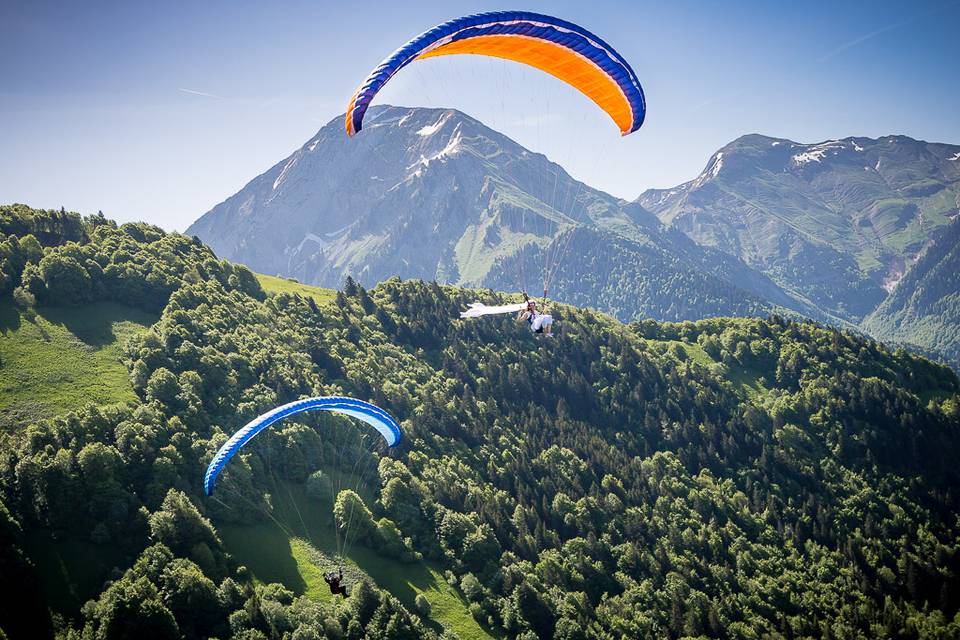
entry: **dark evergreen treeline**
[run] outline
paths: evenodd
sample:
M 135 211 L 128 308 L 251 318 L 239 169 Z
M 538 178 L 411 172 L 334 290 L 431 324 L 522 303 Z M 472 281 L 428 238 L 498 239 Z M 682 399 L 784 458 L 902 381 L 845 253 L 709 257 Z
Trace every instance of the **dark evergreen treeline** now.
M 510 290 L 529 286 L 531 293 L 540 294 L 545 273 L 551 295 L 575 305 L 582 304 L 603 309 L 623 320 L 651 317 L 675 321 L 689 320 L 721 315 L 761 315 L 775 308 L 775 304 L 730 282 L 736 282 L 736 274 L 727 273 L 728 279 L 707 274 L 695 263 L 685 264 L 674 255 L 666 253 L 653 246 L 628 242 L 614 235 L 586 228 L 569 230 L 543 250 L 530 247 L 497 264 L 486 280 L 495 289 Z M 786 300 L 771 284 L 765 293 L 782 303 L 798 303 Z M 518 284 L 518 273 L 528 283 Z
M 72 637 L 413 638 L 435 634 L 393 597 L 364 584 L 338 606 L 298 598 L 279 585 L 258 585 L 226 554 L 215 526 L 234 519 L 263 517 L 261 510 L 237 513 L 202 497 L 202 470 L 228 433 L 268 407 L 305 395 L 344 393 L 372 400 L 402 419 L 406 437 L 401 449 L 380 460 L 375 500 L 368 503 L 367 544 L 380 545 L 391 536 L 445 566 L 479 622 L 508 637 L 936 638 L 960 635 L 960 563 L 956 453 L 960 439 L 960 384 L 950 369 L 834 329 L 777 318 L 621 325 L 601 314 L 557 305 L 559 337 L 541 341 L 507 318 L 451 321 L 478 293 L 418 282 L 387 281 L 369 292 L 351 281 L 329 306 L 293 295 L 265 295 L 249 270 L 217 260 L 202 244 L 143 225 L 116 225 L 95 219 L 82 221 L 83 237 L 37 240 L 5 230 L 7 247 L 29 246 L 4 274 L 20 273 L 18 302 L 77 303 L 103 297 L 163 311 L 157 325 L 127 346 L 127 362 L 139 401 L 130 407 L 89 408 L 8 434 L 3 453 L 0 568 L 23 585 L 0 612 L 0 626 L 12 637 L 62 634 Z M 22 537 L 36 529 L 117 547 L 128 560 L 111 583 L 74 618 L 48 615 Z M 223 476 L 243 497 L 268 509 L 272 477 L 305 484 L 316 469 L 337 463 L 313 417 L 264 433 Z

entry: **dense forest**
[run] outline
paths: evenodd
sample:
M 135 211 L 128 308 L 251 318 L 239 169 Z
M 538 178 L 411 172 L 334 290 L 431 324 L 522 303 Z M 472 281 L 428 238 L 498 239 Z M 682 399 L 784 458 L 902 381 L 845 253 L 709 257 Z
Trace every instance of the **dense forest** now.
M 688 263 L 648 246 L 626 241 L 612 234 L 581 227 L 567 232 L 543 250 L 529 248 L 495 264 L 488 277 L 491 287 L 500 291 L 519 287 L 517 274 L 539 271 L 540 265 L 551 265 L 545 276 L 549 283 L 549 294 L 570 304 L 597 307 L 618 318 L 655 318 L 677 321 L 733 314 L 740 316 L 758 316 L 776 310 L 795 315 L 788 304 L 814 315 L 818 312 L 778 296 L 769 286 L 767 299 L 749 291 L 763 290 L 763 282 L 753 282 L 754 287 L 744 287 L 750 273 L 725 273 L 720 277 L 694 263 Z M 549 255 L 577 255 L 578 270 L 563 269 L 556 259 L 551 263 Z M 538 280 L 530 293 L 541 293 Z M 713 268 L 719 272 L 723 263 L 719 258 Z M 752 280 L 759 280 L 755 273 Z
M 373 581 L 358 578 L 347 598 L 323 601 L 297 595 L 285 585 L 256 580 L 225 547 L 223 529 L 270 518 L 277 481 L 307 488 L 342 463 L 325 441 L 332 419 L 302 416 L 264 433 L 231 463 L 223 478 L 252 509 L 231 509 L 202 495 L 203 470 L 218 447 L 247 420 L 278 404 L 309 395 L 346 394 L 374 402 L 402 420 L 404 443 L 379 457 L 360 514 L 358 543 L 412 563 L 436 564 L 487 634 L 513 638 L 947 638 L 960 636 L 960 474 L 954 460 L 960 444 L 960 383 L 951 369 L 837 329 L 777 317 L 625 325 L 597 312 L 554 304 L 558 337 L 542 340 L 506 317 L 456 321 L 456 311 L 475 299 L 508 301 L 504 295 L 392 278 L 368 291 L 351 280 L 326 304 L 304 295 L 269 292 L 249 269 L 219 259 L 200 241 L 153 227 L 15 205 L 0 210 L 0 303 L 30 312 L 110 301 L 159 314 L 159 320 L 124 345 L 124 361 L 136 401 L 77 409 L 16 426 L 0 434 L 0 573 L 6 585 L 0 627 L 9 638 L 453 638 L 455 633 L 428 620 L 429 602 L 412 608 Z M 113 550 L 116 568 L 94 596 L 73 612 L 52 607 L 28 541 L 36 533 Z

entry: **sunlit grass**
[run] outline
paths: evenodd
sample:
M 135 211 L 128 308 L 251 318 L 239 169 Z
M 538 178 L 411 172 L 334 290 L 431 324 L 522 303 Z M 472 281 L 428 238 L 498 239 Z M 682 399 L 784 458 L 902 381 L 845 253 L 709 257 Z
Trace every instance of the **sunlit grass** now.
M 704 366 L 708 366 L 713 365 L 715 361 L 708 354 L 698 343 L 690 343 L 675 341 L 671 341 L 670 344 L 675 344 L 679 346 L 690 360 Z
M 99 303 L 67 308 L 40 308 L 35 311 L 17 308 L 8 297 L 0 300 L 0 428 L 11 429 L 36 420 L 79 409 L 91 402 L 100 405 L 117 403 L 135 399 L 126 367 L 121 362 L 123 346 L 128 339 L 157 320 L 155 315 L 114 303 Z
M 302 296 L 314 299 L 317 303 L 322 305 L 330 302 L 336 297 L 336 290 L 302 284 L 289 279 L 261 274 L 256 274 L 258 280 L 265 291 L 269 293 L 279 293 L 298 294 Z

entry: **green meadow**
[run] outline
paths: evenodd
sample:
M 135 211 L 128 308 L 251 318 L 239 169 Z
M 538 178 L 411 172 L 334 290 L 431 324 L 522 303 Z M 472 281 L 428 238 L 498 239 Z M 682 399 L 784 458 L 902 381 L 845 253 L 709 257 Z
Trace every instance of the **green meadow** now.
M 126 368 L 121 361 L 123 346 L 129 338 L 154 323 L 157 316 L 119 304 L 104 302 L 75 307 L 23 310 L 13 304 L 9 297 L 0 300 L 0 430 L 9 430 L 38 419 L 54 416 L 94 403 L 99 405 L 123 402 L 135 399 Z

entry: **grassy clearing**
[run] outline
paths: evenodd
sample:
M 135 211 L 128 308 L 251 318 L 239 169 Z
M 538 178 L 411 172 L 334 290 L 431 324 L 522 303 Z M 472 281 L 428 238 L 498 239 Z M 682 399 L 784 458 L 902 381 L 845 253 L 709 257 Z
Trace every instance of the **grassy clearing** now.
M 756 402 L 762 399 L 768 391 L 760 381 L 761 376 L 758 372 L 740 367 L 726 367 L 715 361 L 698 343 L 691 343 L 675 340 L 652 340 L 644 339 L 643 341 L 650 347 L 661 353 L 669 353 L 682 360 L 688 360 L 713 370 L 716 372 L 718 366 L 724 372 L 720 375 L 732 383 L 735 389 L 751 402 Z
M 261 274 L 256 274 L 258 280 L 264 290 L 269 293 L 279 293 L 298 294 L 304 297 L 313 298 L 318 304 L 323 305 L 333 301 L 336 295 L 336 290 L 302 284 L 289 279 Z
M 365 573 L 374 578 L 378 585 L 394 594 L 410 611 L 416 611 L 414 602 L 417 595 L 423 593 L 431 605 L 431 619 L 437 623 L 452 630 L 463 640 L 494 637 L 476 622 L 470 613 L 467 602 L 458 591 L 447 583 L 441 571 L 427 563 L 410 564 L 393 562 L 367 549 L 361 548 L 351 552 L 351 557 Z
M 949 222 L 948 215 L 956 212 L 960 204 L 957 199 L 960 198 L 960 190 L 956 189 L 943 189 L 923 199 L 919 204 L 921 210 L 923 215 L 925 225 L 929 225 L 928 230 L 932 227 L 943 225 Z
M 459 592 L 448 584 L 440 570 L 426 562 L 405 563 L 348 541 L 344 548 L 346 558 L 338 559 L 338 553 L 344 546 L 344 540 L 338 539 L 333 528 L 330 501 L 319 501 L 308 497 L 301 486 L 283 483 L 276 487 L 272 497 L 273 521 L 254 525 L 222 525 L 218 529 L 228 550 L 238 562 L 246 566 L 257 581 L 265 583 L 280 582 L 295 593 L 328 603 L 334 598 L 323 579 L 323 572 L 334 569 L 342 564 L 348 586 L 365 577 L 396 596 L 410 611 L 416 612 L 415 597 L 423 592 L 432 605 L 431 617 L 426 621 L 438 630 L 442 627 L 449 628 L 464 640 L 487 639 L 494 637 L 475 621 L 469 611 L 468 604 Z M 223 502 L 231 503 L 230 495 L 223 495 Z
M 680 360 L 689 360 L 706 367 L 717 364 L 704 349 L 697 343 L 691 343 L 678 340 L 655 340 L 643 338 L 639 338 L 639 340 L 658 353 L 668 353 Z
M 670 345 L 676 345 L 683 350 L 687 358 L 692 361 L 703 366 L 708 367 L 716 363 L 711 357 L 699 344 L 676 341 L 671 341 Z
M 728 371 L 728 378 L 740 392 L 744 393 L 748 400 L 756 403 L 766 396 L 769 390 L 762 385 L 760 381 L 760 374 L 756 372 L 741 368 L 730 368 Z
M 319 553 L 308 541 L 301 538 L 291 538 L 290 543 L 291 551 L 300 573 L 301 578 L 305 584 L 305 594 L 312 599 L 329 602 L 334 600 L 335 596 L 330 592 L 323 575 L 326 568 L 334 565 L 333 561 L 325 554 Z M 355 577 L 350 575 L 350 571 L 345 571 L 345 583 L 354 582 Z
M 115 303 L 96 303 L 74 308 L 38 308 L 35 313 L 17 308 L 8 297 L 0 301 L 0 430 L 9 430 L 33 421 L 77 409 L 89 403 L 112 404 L 135 399 L 126 368 L 120 361 L 124 342 L 158 320 L 154 315 Z

